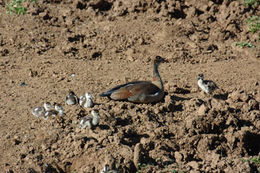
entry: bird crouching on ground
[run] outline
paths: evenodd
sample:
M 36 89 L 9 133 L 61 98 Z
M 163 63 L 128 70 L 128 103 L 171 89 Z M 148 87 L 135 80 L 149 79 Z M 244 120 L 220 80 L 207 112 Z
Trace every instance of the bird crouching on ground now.
M 131 82 L 117 86 L 107 91 L 100 94 L 101 97 L 108 97 L 113 100 L 117 100 L 122 101 L 124 100 L 136 103 L 150 103 L 159 102 L 164 96 L 164 88 L 163 83 L 158 70 L 159 65 L 164 62 L 168 62 L 167 60 L 159 56 L 156 56 L 153 61 L 153 77 L 151 82 L 147 81 L 139 81 Z

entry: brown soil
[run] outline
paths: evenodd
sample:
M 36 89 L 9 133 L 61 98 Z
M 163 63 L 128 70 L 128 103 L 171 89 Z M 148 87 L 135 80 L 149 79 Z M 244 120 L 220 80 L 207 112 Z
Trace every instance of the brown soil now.
M 90 172 L 100 172 L 106 164 L 120 172 L 259 172 L 260 163 L 253 160 L 260 157 L 260 59 L 258 33 L 251 33 L 246 22 L 250 16 L 260 15 L 260 7 L 245 6 L 242 1 L 222 0 L 179 0 L 154 0 L 132 1 L 112 0 L 91 1 L 78 0 L 74 1 L 44 0 L 36 4 L 27 4 L 27 14 L 19 16 L 15 15 L 10 16 L 5 13 L 4 3 L 0 1 L 0 109 L 0 149 L 0 172 L 71 172 L 75 173 Z M 98 94 L 119 84 L 134 80 L 149 80 L 151 76 L 151 59 L 157 55 L 167 58 L 171 63 L 161 65 L 159 70 L 164 81 L 166 93 L 165 99 L 156 104 L 136 104 L 125 102 L 118 102 L 99 97 Z M 65 97 L 71 89 L 79 96 L 88 91 L 93 95 L 96 104 L 94 108 L 99 110 L 101 117 L 100 124 L 94 129 L 79 129 L 78 124 L 81 117 L 90 113 L 91 109 L 81 110 L 78 105 L 71 106 L 65 105 Z M 33 107 L 40 106 L 46 101 L 62 103 L 66 115 L 45 120 L 33 116 L 31 112 Z M 216 82 L 220 88 L 211 97 L 200 92 L 196 83 L 198 73 L 204 73 L 205 77 Z M 241 48 L 233 45 L 240 41 L 254 43 L 255 48 Z

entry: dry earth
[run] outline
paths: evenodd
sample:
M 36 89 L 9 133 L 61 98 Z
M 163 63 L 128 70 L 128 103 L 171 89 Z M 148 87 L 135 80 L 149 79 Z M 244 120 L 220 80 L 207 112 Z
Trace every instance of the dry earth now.
M 83 0 L 44 0 L 34 4 L 27 4 L 27 14 L 19 16 L 15 15 L 10 16 L 5 11 L 4 2 L 0 0 L 0 109 L 0 172 L 29 172 L 69 172 L 73 173 L 100 172 L 106 164 L 119 172 L 253 172 L 260 172 L 260 68 L 259 33 L 251 33 L 246 22 L 249 17 L 260 15 L 260 7 L 244 6 L 243 1 L 221 0 L 139 0 L 111 0 L 107 1 Z M 165 99 L 156 104 L 136 104 L 125 102 L 118 102 L 99 97 L 98 94 L 118 84 L 134 80 L 151 80 L 151 59 L 157 55 L 167 58 L 171 63 L 161 65 L 159 70 L 164 81 L 166 93 Z M 78 105 L 69 106 L 64 103 L 69 90 L 73 90 L 78 96 L 88 91 L 93 95 L 95 103 L 94 109 L 99 110 L 101 117 L 100 124 L 94 129 L 79 129 L 78 124 L 81 117 L 90 113 L 91 109 L 82 110 Z M 40 106 L 46 101 L 62 103 L 66 115 L 54 117 L 45 120 L 32 116 L 32 107 Z M 198 73 L 204 73 L 205 77 L 215 81 L 220 88 L 211 97 L 200 92 L 196 83 Z M 241 48 L 233 45 L 240 41 L 254 43 L 255 48 Z

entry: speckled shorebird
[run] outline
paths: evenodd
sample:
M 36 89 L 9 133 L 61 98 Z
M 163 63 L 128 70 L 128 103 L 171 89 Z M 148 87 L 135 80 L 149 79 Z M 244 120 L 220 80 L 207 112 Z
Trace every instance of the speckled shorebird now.
M 64 110 L 61 104 L 55 103 L 54 104 L 54 108 L 58 113 L 61 117 L 64 113 Z
M 80 128 L 84 128 L 89 127 L 91 129 L 99 124 L 100 116 L 97 110 L 92 110 L 91 113 L 92 117 L 90 116 L 86 116 L 81 119 L 79 125 Z
M 80 121 L 79 126 L 79 128 L 85 129 L 83 128 L 89 127 L 91 130 L 92 126 L 92 122 L 90 121 L 92 121 L 92 117 L 88 116 L 83 117 Z
M 58 113 L 56 110 L 53 109 L 51 110 L 46 111 L 44 116 L 46 119 L 51 116 L 55 117 Z
M 93 117 L 92 120 L 92 124 L 93 126 L 97 126 L 99 124 L 100 118 L 99 112 L 96 110 L 92 110 L 91 113 Z
M 78 103 L 78 99 L 74 92 L 72 91 L 70 91 L 68 95 L 66 97 L 66 103 L 69 105 L 74 105 Z
M 94 106 L 93 100 L 92 96 L 88 93 L 84 93 L 86 94 L 84 96 L 80 96 L 79 103 L 80 105 L 86 108 L 90 108 Z
M 53 107 L 50 102 L 45 102 L 44 105 L 45 110 L 48 111 L 54 109 L 54 105 Z
M 163 58 L 157 55 L 153 61 L 153 77 L 152 82 L 144 81 L 138 81 L 132 82 L 117 86 L 114 88 L 108 91 L 104 92 L 99 95 L 102 97 L 108 97 L 113 100 L 125 100 L 136 103 L 146 103 L 159 102 L 164 96 L 164 88 L 163 83 L 159 74 L 158 69 L 159 65 L 163 62 L 169 62 Z
M 209 80 L 204 80 L 204 76 L 203 74 L 199 74 L 198 79 L 198 85 L 205 93 L 210 94 L 216 89 L 218 88 L 217 86 L 213 81 Z
M 33 107 L 32 113 L 34 116 L 39 117 L 43 117 L 45 114 L 45 108 L 43 107 L 35 107 L 34 109 Z
M 101 169 L 100 173 L 117 173 L 119 172 L 115 170 L 111 170 L 108 164 L 106 164 L 102 170 Z

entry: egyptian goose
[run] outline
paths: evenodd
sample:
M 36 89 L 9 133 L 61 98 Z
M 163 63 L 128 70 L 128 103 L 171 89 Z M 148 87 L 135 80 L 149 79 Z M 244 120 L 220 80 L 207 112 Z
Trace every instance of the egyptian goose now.
M 199 77 L 197 78 L 198 80 L 198 85 L 205 93 L 210 94 L 216 89 L 218 88 L 217 86 L 213 81 L 209 80 L 204 80 L 204 76 L 203 74 L 199 74 Z
M 138 103 L 148 103 L 159 102 L 164 96 L 164 87 L 160 76 L 158 70 L 160 63 L 165 62 L 169 62 L 163 58 L 157 55 L 153 61 L 153 78 L 152 82 L 144 81 L 138 81 L 132 82 L 117 86 L 114 88 L 108 91 L 104 92 L 99 95 L 102 97 L 108 97 L 113 100 L 127 100 L 131 102 Z

